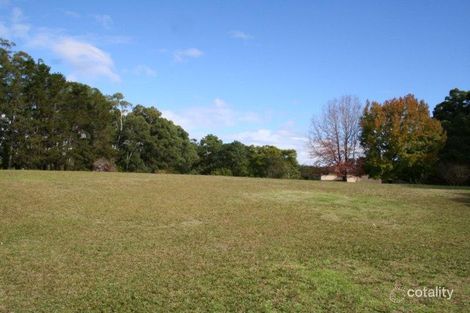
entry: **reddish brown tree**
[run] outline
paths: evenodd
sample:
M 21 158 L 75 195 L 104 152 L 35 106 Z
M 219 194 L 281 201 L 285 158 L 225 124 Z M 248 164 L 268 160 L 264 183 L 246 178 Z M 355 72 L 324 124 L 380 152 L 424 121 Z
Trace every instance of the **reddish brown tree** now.
M 321 115 L 312 118 L 309 139 L 309 146 L 310 154 L 317 166 L 331 167 L 332 171 L 346 179 L 347 175 L 353 172 L 356 165 L 356 161 L 359 156 L 360 123 L 362 107 L 358 98 L 351 96 L 345 96 L 328 102 Z

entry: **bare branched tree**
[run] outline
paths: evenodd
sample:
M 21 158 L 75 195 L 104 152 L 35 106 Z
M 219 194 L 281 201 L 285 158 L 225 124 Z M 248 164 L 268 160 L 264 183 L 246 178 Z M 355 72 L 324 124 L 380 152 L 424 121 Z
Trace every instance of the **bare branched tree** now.
M 362 105 L 357 97 L 349 96 L 343 96 L 339 99 L 335 99 L 328 102 L 320 116 L 313 117 L 311 121 L 311 127 L 309 137 L 309 149 L 310 155 L 318 166 L 328 167 L 337 174 L 341 176 L 345 179 L 349 173 L 353 170 L 359 155 L 360 127 L 360 122 L 362 111 Z

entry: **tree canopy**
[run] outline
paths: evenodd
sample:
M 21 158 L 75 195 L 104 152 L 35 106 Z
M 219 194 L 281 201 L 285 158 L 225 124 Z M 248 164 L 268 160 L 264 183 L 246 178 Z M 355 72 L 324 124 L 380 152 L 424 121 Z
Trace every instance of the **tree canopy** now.
M 435 108 L 433 114 L 436 119 L 440 121 L 447 134 L 447 141 L 444 148 L 440 154 L 440 158 L 442 161 L 446 161 L 469 165 L 470 165 L 470 91 L 465 91 L 457 89 L 452 89 L 444 101 L 438 104 Z
M 164 117 L 156 108 L 130 104 L 120 92 L 107 96 L 97 89 L 81 83 L 67 81 L 61 73 L 55 73 L 41 60 L 36 60 L 23 51 L 14 51 L 14 43 L 0 39 L 0 169 L 84 170 L 115 170 L 138 172 L 160 172 L 280 178 L 299 178 L 301 174 L 295 150 L 278 148 L 270 145 L 262 146 L 245 145 L 237 140 L 227 144 L 211 133 L 198 141 L 191 139 L 185 130 Z M 320 119 L 313 119 L 310 136 L 310 152 L 317 162 L 317 167 L 302 167 L 302 177 L 318 177 L 321 172 L 333 171 L 342 176 L 365 173 L 389 181 L 423 182 L 428 181 L 462 184 L 470 181 L 470 91 L 453 89 L 441 104 L 435 107 L 432 118 L 427 104 L 411 95 L 380 102 L 368 102 L 362 114 L 359 99 L 347 95 L 328 103 Z
M 0 168 L 9 169 L 88 170 L 95 168 L 112 169 L 117 168 L 122 171 L 145 172 L 197 173 L 206 174 L 286 178 L 298 177 L 298 167 L 295 150 L 283 150 L 270 146 L 258 147 L 245 145 L 240 142 L 224 143 L 214 135 L 208 135 L 198 142 L 190 139 L 188 134 L 183 128 L 164 118 L 156 108 L 139 105 L 134 106 L 126 100 L 120 92 L 106 97 L 98 89 L 79 83 L 66 81 L 63 75 L 50 72 L 50 68 L 40 60 L 36 61 L 24 52 L 13 52 L 13 43 L 0 39 Z
M 365 155 L 365 169 L 372 177 L 379 177 L 385 180 L 399 180 L 413 182 L 423 181 L 438 159 L 438 153 L 445 143 L 446 137 L 440 122 L 430 117 L 428 106 L 423 100 L 417 100 L 412 94 L 407 96 L 388 100 L 381 104 L 377 102 L 367 103 L 362 119 L 362 133 L 361 142 Z
M 62 75 L 50 73 L 50 68 L 40 60 L 36 62 L 30 56 L 23 52 L 11 52 L 12 44 L 3 40 L 0 52 L 0 159 L 2 168 L 64 169 L 69 170 L 90 169 L 93 161 L 100 157 L 111 158 L 114 153 L 111 145 L 113 140 L 111 105 L 100 91 L 85 85 L 66 81 Z
M 231 143 L 223 143 L 217 136 L 210 134 L 201 139 L 198 145 L 198 152 L 199 160 L 198 167 L 198 172 L 202 174 L 208 174 L 232 176 L 268 177 L 273 178 L 300 178 L 299 166 L 296 159 L 297 155 L 295 150 L 283 150 L 273 146 L 247 146 L 237 140 Z

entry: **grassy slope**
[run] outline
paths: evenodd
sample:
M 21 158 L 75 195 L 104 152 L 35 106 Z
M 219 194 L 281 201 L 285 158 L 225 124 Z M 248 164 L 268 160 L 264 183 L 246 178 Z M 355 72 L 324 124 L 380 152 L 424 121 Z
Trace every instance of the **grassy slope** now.
M 0 171 L 0 312 L 102 311 L 106 312 L 233 311 L 271 312 L 275 311 L 336 312 L 378 311 L 453 312 L 470 310 L 470 190 L 411 186 L 354 184 L 258 179 L 192 176 L 72 172 Z M 389 293 L 397 282 L 405 287 L 422 286 L 444 286 L 455 289 L 452 301 L 405 299 L 400 305 L 389 301 Z

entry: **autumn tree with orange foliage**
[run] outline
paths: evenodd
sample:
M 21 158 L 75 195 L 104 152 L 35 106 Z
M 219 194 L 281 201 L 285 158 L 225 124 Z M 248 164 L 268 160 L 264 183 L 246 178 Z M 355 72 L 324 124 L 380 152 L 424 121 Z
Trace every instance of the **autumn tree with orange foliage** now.
M 433 168 L 438 158 L 439 150 L 444 146 L 446 139 L 445 133 L 439 121 L 430 117 L 428 105 L 422 100 L 418 100 L 411 94 L 404 97 L 388 100 L 383 103 L 373 102 L 367 102 L 361 122 L 362 129 L 361 142 L 365 155 L 365 164 L 366 170 L 372 177 L 381 178 L 386 181 L 398 181 L 419 182 L 423 181 Z

